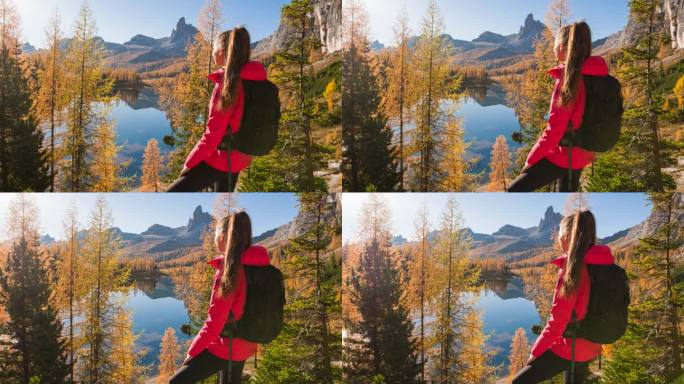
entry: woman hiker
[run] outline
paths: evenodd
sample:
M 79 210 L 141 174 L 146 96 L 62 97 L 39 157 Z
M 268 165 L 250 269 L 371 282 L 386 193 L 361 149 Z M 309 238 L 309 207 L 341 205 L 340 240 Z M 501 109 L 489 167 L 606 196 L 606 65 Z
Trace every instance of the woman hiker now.
M 579 147 L 560 146 L 561 141 L 567 129 L 576 130 L 581 126 L 585 108 L 586 92 L 582 75 L 601 76 L 609 76 L 609 69 L 604 59 L 597 56 L 591 56 L 592 44 L 590 27 L 584 22 L 579 22 L 563 27 L 558 33 L 555 40 L 554 51 L 560 65 L 550 70 L 549 74 L 555 79 L 555 83 L 551 100 L 550 112 L 546 129 L 528 154 L 522 173 L 514 180 L 508 189 L 509 192 L 532 192 L 555 181 L 558 182 L 560 192 L 572 192 L 579 190 L 579 182 L 582 169 L 594 161 L 595 153 Z
M 250 61 L 251 50 L 249 33 L 244 27 L 238 27 L 232 30 L 221 33 L 213 44 L 213 58 L 216 64 L 223 67 L 208 76 L 215 84 L 209 104 L 209 113 L 206 129 L 202 137 L 189 154 L 178 179 L 168 188 L 167 192 L 197 192 L 213 185 L 216 192 L 230 192 L 234 191 L 240 172 L 251 164 L 251 156 L 236 150 L 227 151 L 218 149 L 229 125 L 233 135 L 240 129 L 244 108 L 244 92 L 241 81 L 246 80 L 262 81 L 267 79 L 266 70 L 260 62 Z
M 208 263 L 216 270 L 207 318 L 202 328 L 192 342 L 182 366 L 170 379 L 170 384 L 194 383 L 207 378 L 214 374 L 228 369 L 229 363 L 231 374 L 229 384 L 240 384 L 245 361 L 256 353 L 258 344 L 239 338 L 222 338 L 221 333 L 231 313 L 234 321 L 240 320 L 244 313 L 247 294 L 247 284 L 243 265 L 266 266 L 270 264 L 268 253 L 264 247 L 251 245 L 252 231 L 250 217 L 244 212 L 237 212 L 219 221 L 216 227 L 214 241 L 221 255 Z
M 584 382 L 589 372 L 589 363 L 600 355 L 603 346 L 580 337 L 572 338 L 563 336 L 567 326 L 571 322 L 574 311 L 577 321 L 583 320 L 587 315 L 591 286 L 587 265 L 612 265 L 614 261 L 610 248 L 606 246 L 596 244 L 596 226 L 593 214 L 586 210 L 563 218 L 557 240 L 560 247 L 566 254 L 552 261 L 559 269 L 549 320 L 531 349 L 531 354 L 525 366 L 513 379 L 513 384 L 527 384 L 538 383 L 551 378 L 561 373 L 565 373 L 565 383 L 570 384 L 580 384 Z M 571 370 L 571 361 L 575 362 Z M 573 370 L 575 377 L 570 377 Z

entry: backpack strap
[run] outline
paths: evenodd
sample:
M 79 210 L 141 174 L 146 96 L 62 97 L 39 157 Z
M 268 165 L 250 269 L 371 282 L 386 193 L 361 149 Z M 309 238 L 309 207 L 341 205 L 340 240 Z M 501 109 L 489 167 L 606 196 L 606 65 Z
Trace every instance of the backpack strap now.
M 575 347 L 577 328 L 578 328 L 577 317 L 575 310 L 573 309 L 571 317 L 575 329 L 572 333 L 571 344 L 571 352 L 570 375 L 570 384 L 574 384 L 575 374 Z

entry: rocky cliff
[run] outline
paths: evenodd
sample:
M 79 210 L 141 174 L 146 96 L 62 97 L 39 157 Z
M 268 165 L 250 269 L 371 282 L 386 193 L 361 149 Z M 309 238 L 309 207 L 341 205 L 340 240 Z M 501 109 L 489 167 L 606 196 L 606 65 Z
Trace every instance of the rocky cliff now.
M 317 38 L 322 46 L 320 51 L 324 54 L 329 54 L 342 49 L 342 0 L 313 0 L 313 11 L 309 16 L 309 36 Z M 254 44 L 253 51 L 253 56 L 269 56 L 280 50 L 285 48 L 286 37 L 292 33 L 292 27 L 281 20 L 279 27 L 274 34 Z

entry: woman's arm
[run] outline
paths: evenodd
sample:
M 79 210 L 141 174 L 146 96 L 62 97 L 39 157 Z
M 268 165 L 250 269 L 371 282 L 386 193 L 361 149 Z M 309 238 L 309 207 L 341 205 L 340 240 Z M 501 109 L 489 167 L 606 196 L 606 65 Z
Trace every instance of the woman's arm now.
M 538 162 L 555 147 L 559 144 L 566 130 L 571 118 L 572 110 L 558 106 L 557 103 L 560 92 L 560 80 L 557 80 L 554 89 L 551 101 L 550 113 L 546 128 L 529 153 L 526 162 L 526 168 Z
M 531 350 L 531 357 L 538 357 L 551 347 L 552 344 L 564 333 L 565 329 L 571 318 L 573 309 L 578 296 L 574 294 L 567 298 L 560 295 L 560 289 L 563 283 L 563 275 L 561 270 L 556 286 L 549 320 Z
M 194 339 L 188 351 L 188 357 L 194 357 L 203 351 L 214 340 L 219 337 L 228 318 L 229 312 L 233 304 L 235 295 L 233 291 L 222 297 L 217 296 L 217 290 L 219 282 L 219 272 L 217 272 L 211 297 L 208 312 L 208 316 L 202 328 Z
M 227 126 L 234 112 L 234 106 L 229 107 L 224 111 L 219 111 L 216 104 L 220 90 L 220 83 L 216 83 L 209 106 L 209 114 L 205 131 L 201 138 L 190 153 L 185 162 L 184 167 L 190 169 L 194 167 L 209 156 L 213 151 L 217 151 L 218 146 L 225 135 Z

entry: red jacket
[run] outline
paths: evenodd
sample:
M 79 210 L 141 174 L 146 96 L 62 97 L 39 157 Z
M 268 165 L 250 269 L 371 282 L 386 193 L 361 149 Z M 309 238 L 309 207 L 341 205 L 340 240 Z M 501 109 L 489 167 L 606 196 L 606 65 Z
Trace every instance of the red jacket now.
M 229 314 L 231 310 L 235 320 L 239 320 L 243 315 L 247 292 L 247 283 L 244 277 L 244 270 L 239 270 L 237 287 L 223 297 L 217 296 L 223 262 L 223 256 L 208 262 L 216 270 L 207 319 L 201 329 L 192 342 L 187 355 L 193 358 L 206 349 L 214 355 L 225 360 L 229 360 L 229 339 L 219 337 L 228 319 Z M 270 262 L 267 250 L 261 246 L 252 246 L 245 251 L 242 257 L 242 264 L 246 265 L 267 266 Z M 233 338 L 232 361 L 243 361 L 254 355 L 257 350 L 257 344 L 238 338 Z
M 585 107 L 586 93 L 584 82 L 580 81 L 577 98 L 568 108 L 557 107 L 557 101 L 560 95 L 560 88 L 565 68 L 561 65 L 552 69 L 548 72 L 555 80 L 547 126 L 543 133 L 531 150 L 527 158 L 526 165 L 531 166 L 545 158 L 557 166 L 565 168 L 569 168 L 569 147 L 561 147 L 559 144 L 570 122 L 573 129 L 579 128 L 582 122 Z M 609 69 L 603 57 L 593 56 L 584 61 L 581 71 L 583 75 L 604 76 L 609 75 Z M 593 152 L 577 147 L 573 147 L 571 169 L 582 169 L 593 161 L 595 157 Z
M 236 102 L 230 107 L 223 111 L 217 108 L 223 82 L 223 70 L 221 69 L 207 76 L 215 85 L 209 105 L 209 115 L 205 132 L 200 140 L 189 154 L 185 162 L 185 167 L 192 168 L 204 160 L 209 165 L 223 172 L 228 172 L 228 151 L 221 151 L 217 149 L 226 131 L 229 122 L 233 133 L 239 131 L 244 109 L 244 89 L 239 86 Z M 267 79 L 266 70 L 262 64 L 251 60 L 242 68 L 241 79 L 262 81 Z M 251 156 L 238 151 L 234 150 L 231 153 L 231 172 L 238 172 L 249 166 L 251 162 Z
M 578 321 L 586 317 L 590 291 L 590 280 L 586 268 L 576 293 L 568 297 L 561 297 L 559 292 L 562 285 L 566 262 L 566 256 L 561 256 L 551 262 L 560 268 L 551 311 L 551 315 L 545 327 L 532 348 L 530 353 L 534 357 L 538 357 L 548 350 L 560 357 L 567 360 L 571 360 L 571 343 L 572 339 L 561 336 L 571 319 L 572 311 L 576 312 Z M 583 362 L 595 359 L 601 352 L 601 345 L 593 343 L 585 339 L 575 338 L 575 361 Z M 614 261 L 610 248 L 603 245 L 597 245 L 590 248 L 585 257 L 585 264 L 604 265 L 612 265 Z

